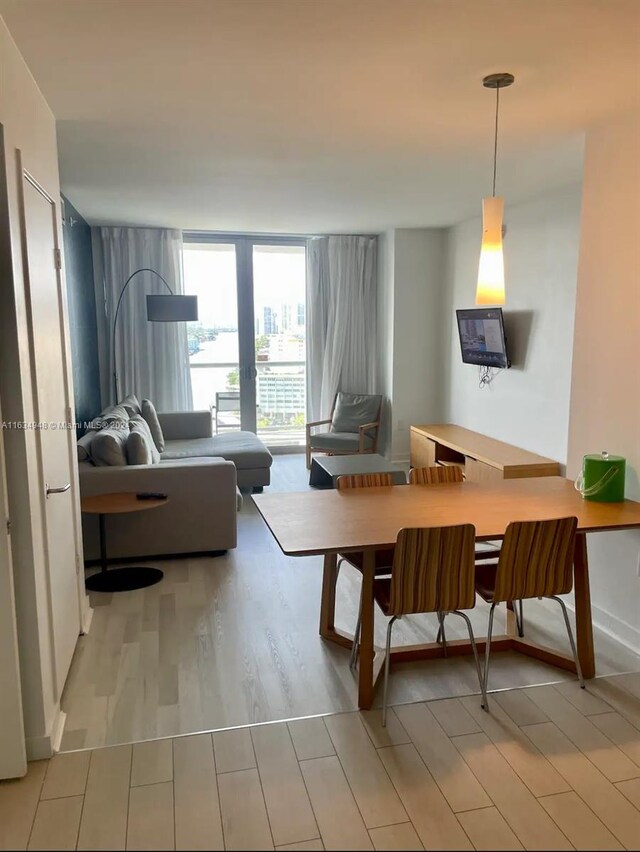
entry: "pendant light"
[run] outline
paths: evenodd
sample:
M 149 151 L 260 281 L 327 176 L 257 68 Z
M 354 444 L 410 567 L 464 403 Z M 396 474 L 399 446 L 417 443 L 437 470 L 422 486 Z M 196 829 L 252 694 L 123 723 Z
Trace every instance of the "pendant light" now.
M 492 196 L 483 199 L 483 232 L 475 304 L 480 305 L 504 305 L 505 299 L 504 265 L 502 239 L 504 203 L 504 199 L 495 195 L 496 181 L 499 99 L 500 89 L 512 85 L 515 77 L 509 73 L 497 73 L 484 77 L 483 82 L 484 87 L 496 90 L 496 107 L 494 149 L 493 182 Z

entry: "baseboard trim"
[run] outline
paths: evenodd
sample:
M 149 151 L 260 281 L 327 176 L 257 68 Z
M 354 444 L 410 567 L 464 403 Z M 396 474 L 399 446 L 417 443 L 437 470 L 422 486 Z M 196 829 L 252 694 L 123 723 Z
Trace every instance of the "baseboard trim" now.
M 405 456 L 392 456 L 391 462 L 399 465 L 403 465 L 410 466 L 410 461 L 409 457 Z
M 617 616 L 597 606 L 592 603 L 592 619 L 595 626 L 636 654 L 640 654 L 640 630 L 635 626 L 628 623 Z
M 640 629 L 634 626 L 629 624 L 615 615 L 599 607 L 592 602 L 591 606 L 593 626 L 599 629 L 608 636 L 636 654 L 640 654 Z M 573 601 L 565 597 L 565 602 L 568 608 L 572 613 L 575 612 Z
M 27 762 L 45 759 L 50 759 L 54 754 L 60 750 L 61 743 L 67 716 L 58 706 L 56 709 L 53 722 L 49 733 L 39 737 L 27 737 L 25 742 L 26 746 Z
M 87 607 L 83 609 L 82 615 L 82 619 L 81 630 L 80 635 L 84 635 L 89 633 L 93 618 L 94 611 L 91 606 L 87 606 Z

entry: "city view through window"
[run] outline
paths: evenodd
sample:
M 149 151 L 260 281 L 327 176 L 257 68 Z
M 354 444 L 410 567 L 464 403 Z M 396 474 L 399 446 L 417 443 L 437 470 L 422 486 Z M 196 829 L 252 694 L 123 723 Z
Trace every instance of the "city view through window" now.
M 241 280 L 240 285 L 249 287 L 253 284 L 253 327 L 251 332 L 255 345 L 255 362 L 251 365 L 240 365 L 239 328 L 252 320 L 238 313 L 236 248 L 234 244 L 186 244 L 184 254 L 185 292 L 198 296 L 199 320 L 188 324 L 189 355 L 194 408 L 211 410 L 215 429 L 219 432 L 240 428 L 255 429 L 268 446 L 303 445 L 306 414 L 305 247 L 296 245 L 253 245 L 253 282 Z M 241 398 L 251 401 L 249 409 L 255 404 L 255 423 L 241 422 Z M 255 383 L 250 378 L 253 371 Z

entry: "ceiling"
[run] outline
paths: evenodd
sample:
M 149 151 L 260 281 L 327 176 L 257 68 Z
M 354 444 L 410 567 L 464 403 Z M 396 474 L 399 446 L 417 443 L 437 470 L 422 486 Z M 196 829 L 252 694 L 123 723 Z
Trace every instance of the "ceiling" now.
M 445 226 L 480 213 L 481 196 L 491 192 L 495 94 L 481 86 L 482 76 L 499 70 L 515 73 L 516 83 L 501 94 L 498 193 L 513 203 L 580 180 L 585 128 L 626 110 L 640 108 L 640 2 L 633 0 L 202 0 L 0 0 L 0 12 L 57 118 L 63 191 L 91 223 L 116 223 L 230 231 L 310 233 L 329 232 L 374 232 L 390 227 Z

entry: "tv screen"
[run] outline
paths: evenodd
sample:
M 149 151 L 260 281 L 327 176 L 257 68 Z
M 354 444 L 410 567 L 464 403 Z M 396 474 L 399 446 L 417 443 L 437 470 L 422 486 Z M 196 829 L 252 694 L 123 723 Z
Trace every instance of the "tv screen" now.
M 507 353 L 502 312 L 501 308 L 456 310 L 463 363 L 500 368 L 507 368 L 510 364 Z

